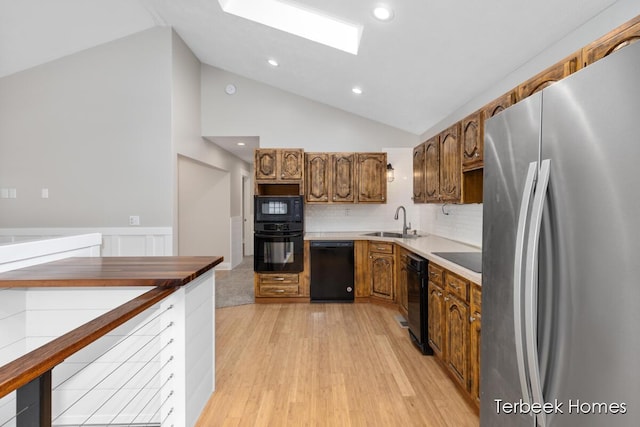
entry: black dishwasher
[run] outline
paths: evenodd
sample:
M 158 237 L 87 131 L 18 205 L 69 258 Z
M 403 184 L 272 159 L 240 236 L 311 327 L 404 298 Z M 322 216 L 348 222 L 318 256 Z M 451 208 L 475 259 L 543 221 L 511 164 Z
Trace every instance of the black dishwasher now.
M 311 241 L 310 246 L 310 302 L 354 302 L 354 241 Z
M 425 355 L 432 355 L 433 352 L 428 343 L 428 300 L 427 277 L 427 269 L 428 261 L 417 255 L 411 254 L 405 256 L 403 260 L 407 283 L 408 307 L 408 324 L 409 334 L 412 340 Z

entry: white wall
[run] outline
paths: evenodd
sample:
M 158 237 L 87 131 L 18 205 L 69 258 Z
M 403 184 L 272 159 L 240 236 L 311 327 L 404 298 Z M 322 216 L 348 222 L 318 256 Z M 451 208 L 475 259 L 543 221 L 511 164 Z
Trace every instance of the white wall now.
M 202 70 L 203 121 L 202 126 L 203 136 L 260 136 L 260 147 L 279 147 L 302 148 L 308 151 L 382 151 L 382 147 L 412 147 L 420 141 L 416 135 L 310 100 L 211 66 L 203 65 Z M 224 88 L 229 82 L 237 86 L 237 93 L 230 96 L 225 93 Z
M 200 256 L 223 256 L 227 264 L 231 258 L 231 247 L 229 227 L 230 177 L 228 172 L 222 171 L 188 158 L 180 156 L 178 160 L 178 182 L 179 204 L 178 215 L 179 255 Z
M 419 139 L 423 141 L 438 133 L 457 121 L 462 119 L 488 103 L 502 94 L 514 88 L 521 83 L 627 21 L 640 14 L 640 3 L 636 0 L 620 0 L 583 25 L 569 33 L 565 37 L 506 76 L 500 76 L 496 83 L 470 100 L 427 131 Z M 455 206 L 447 205 L 444 210 L 450 214 L 445 216 L 442 212 L 442 205 L 425 204 L 420 206 L 421 228 L 429 232 L 453 239 L 480 246 L 482 242 L 482 205 L 465 205 Z
M 128 215 L 140 215 L 142 226 L 171 226 L 171 207 L 170 146 L 171 108 L 170 29 L 158 27 L 59 59 L 0 79 L 0 187 L 17 189 L 17 199 L 0 199 L 0 227 L 57 227 L 128 226 Z M 40 198 L 41 188 L 49 188 L 49 199 Z

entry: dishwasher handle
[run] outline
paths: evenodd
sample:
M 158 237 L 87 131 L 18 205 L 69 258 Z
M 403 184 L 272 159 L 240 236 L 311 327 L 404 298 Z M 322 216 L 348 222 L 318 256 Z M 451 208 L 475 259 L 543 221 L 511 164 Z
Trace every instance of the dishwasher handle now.
M 312 249 L 313 248 L 354 248 L 354 241 L 311 241 L 310 245 Z

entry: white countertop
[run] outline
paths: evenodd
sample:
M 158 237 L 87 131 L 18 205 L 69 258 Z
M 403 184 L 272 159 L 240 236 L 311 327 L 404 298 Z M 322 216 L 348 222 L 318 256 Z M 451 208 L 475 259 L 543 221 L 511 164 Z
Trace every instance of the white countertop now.
M 353 231 L 351 232 L 311 232 L 305 233 L 304 240 L 365 240 L 394 242 L 415 253 L 422 256 L 446 269 L 455 273 L 479 285 L 482 285 L 482 275 L 433 254 L 435 252 L 481 252 L 480 248 L 434 235 L 426 235 L 415 238 L 407 238 L 409 239 L 370 236 L 366 236 L 367 231 Z

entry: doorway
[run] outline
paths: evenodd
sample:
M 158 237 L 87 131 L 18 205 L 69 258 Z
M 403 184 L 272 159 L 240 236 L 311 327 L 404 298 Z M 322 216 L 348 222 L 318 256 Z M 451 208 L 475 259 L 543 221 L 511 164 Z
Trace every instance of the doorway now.
M 230 224 L 229 220 L 230 206 L 230 173 L 183 156 L 178 156 L 178 254 L 190 256 L 223 256 L 225 261 L 230 260 Z

